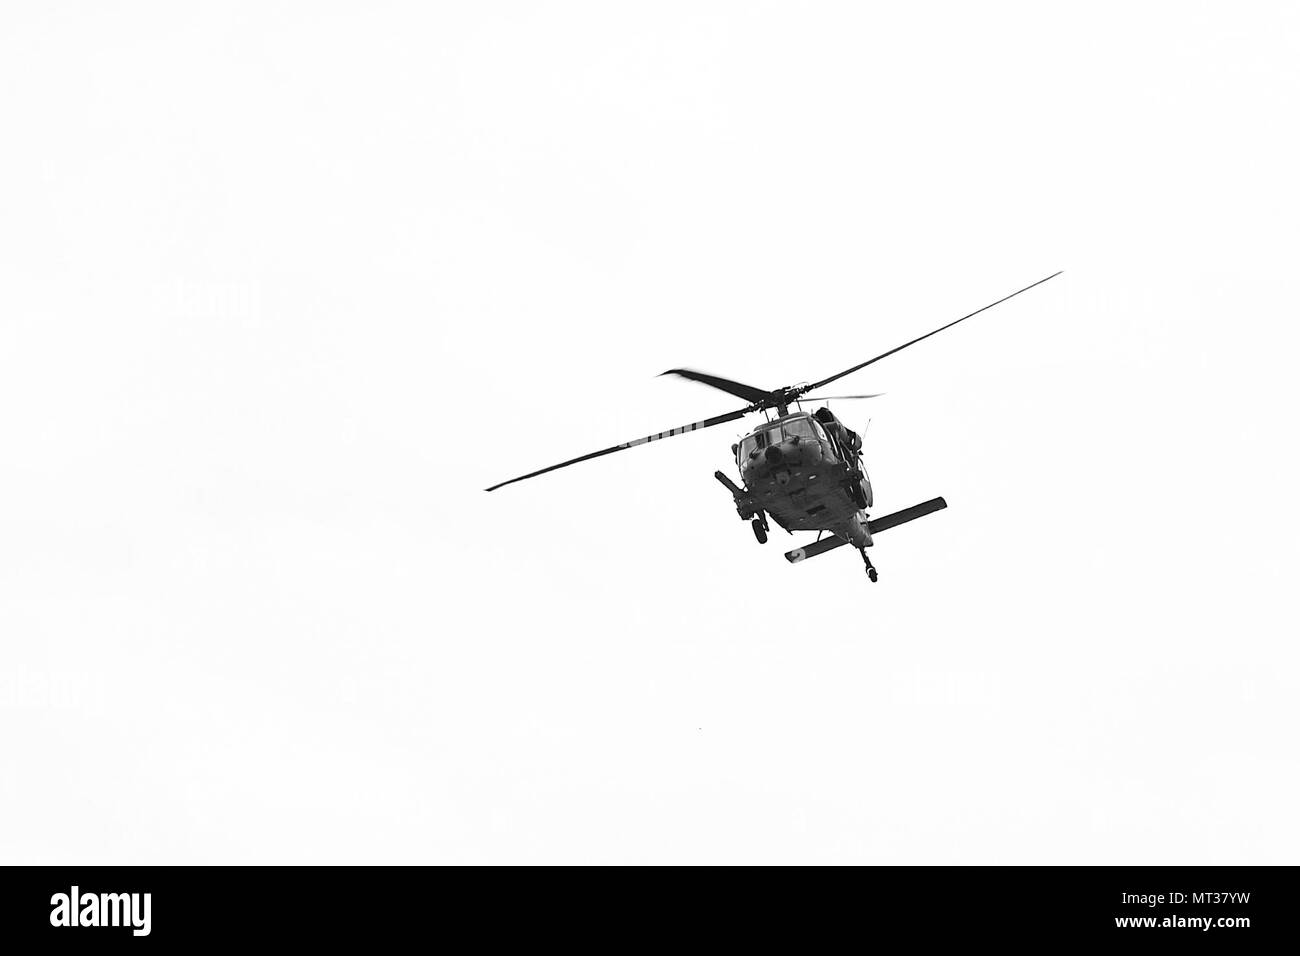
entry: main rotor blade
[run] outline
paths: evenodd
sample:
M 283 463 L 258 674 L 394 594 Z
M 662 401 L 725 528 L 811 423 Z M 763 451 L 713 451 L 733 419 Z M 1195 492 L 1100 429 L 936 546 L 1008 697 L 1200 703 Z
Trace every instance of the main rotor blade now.
M 869 399 L 882 396 L 887 393 L 871 393 L 873 394 L 851 395 L 815 396 L 800 396 L 799 402 L 808 402 L 840 400 Z
M 859 370 L 951 327 L 1060 275 L 1063 270 L 1036 282 L 928 333 L 872 358 L 864 362 L 807 386 L 803 391 L 811 391 Z
M 762 402 L 771 399 L 771 392 L 728 379 L 695 370 L 682 368 L 665 371 L 661 376 L 672 374 L 716 388 L 751 402 Z
M 571 465 L 596 458 L 639 445 L 710 427 L 744 417 L 750 410 L 746 408 L 627 442 L 569 460 L 489 487 L 486 491 L 492 491 L 507 485 L 534 477 Z

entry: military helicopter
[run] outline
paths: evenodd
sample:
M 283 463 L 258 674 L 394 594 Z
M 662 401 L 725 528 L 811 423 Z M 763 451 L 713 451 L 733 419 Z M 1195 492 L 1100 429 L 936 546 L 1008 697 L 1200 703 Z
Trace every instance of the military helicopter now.
M 1057 272 L 911 341 L 816 382 L 768 390 L 691 369 L 679 368 L 664 372 L 718 389 L 749 402 L 741 409 L 606 448 L 488 487 L 490 491 L 569 466 L 640 445 L 737 420 L 755 412 L 777 412 L 731 447 L 743 486 L 738 486 L 720 470 L 714 477 L 731 492 L 738 515 L 750 523 L 758 543 L 766 543 L 772 520 L 789 532 L 818 531 L 817 540 L 784 555 L 793 564 L 851 543 L 860 553 L 870 582 L 877 582 L 878 573 L 867 554 L 875 534 L 948 507 L 942 496 L 872 520 L 867 513 L 874 503 L 871 483 L 862 461 L 862 438 L 837 419 L 827 406 L 805 413 L 801 404 L 832 400 L 874 398 L 876 394 L 808 397 L 810 393 L 951 327 L 1058 276 Z

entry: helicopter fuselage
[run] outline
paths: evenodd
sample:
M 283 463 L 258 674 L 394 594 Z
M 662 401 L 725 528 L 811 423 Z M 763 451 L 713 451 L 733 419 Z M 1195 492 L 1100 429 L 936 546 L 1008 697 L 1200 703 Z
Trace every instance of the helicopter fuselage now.
M 871 487 L 860 459 L 861 440 L 823 408 L 814 416 L 800 411 L 770 420 L 746 436 L 735 447 L 737 465 L 744 484 L 743 496 L 737 496 L 737 508 L 745 519 L 764 513 L 788 531 L 826 530 L 859 548 L 871 545 L 866 508 L 871 506 Z

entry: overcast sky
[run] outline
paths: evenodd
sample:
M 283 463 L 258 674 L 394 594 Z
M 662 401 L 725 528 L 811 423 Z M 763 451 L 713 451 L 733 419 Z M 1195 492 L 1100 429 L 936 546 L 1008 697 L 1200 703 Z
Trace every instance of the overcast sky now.
M 1298 850 L 1295 393 L 1300 245 L 1300 9 L 1280 3 L 127 3 L 8 3 L 0 17 L 0 765 L 0 860 L 11 863 L 409 862 L 1296 863 Z M 833 408 L 864 436 L 878 515 L 943 494 L 950 509 L 877 537 L 873 586 L 851 549 L 789 567 L 780 553 L 811 539 L 779 531 L 760 548 L 714 478 L 745 422 L 638 448 L 489 494 L 484 486 L 567 458 L 736 408 L 731 396 L 656 374 L 686 364 L 768 388 L 825 377 L 1061 269 L 1063 276 L 840 383 L 835 390 L 888 394 Z

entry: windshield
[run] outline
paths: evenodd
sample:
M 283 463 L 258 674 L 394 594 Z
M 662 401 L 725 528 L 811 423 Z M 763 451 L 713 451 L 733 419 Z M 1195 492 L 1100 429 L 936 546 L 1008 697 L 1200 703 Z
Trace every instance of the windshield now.
M 803 440 L 813 440 L 817 437 L 812 422 L 806 418 L 801 418 L 788 421 L 784 424 L 785 434 L 787 438 L 797 437 Z
M 783 423 L 771 425 L 743 439 L 738 450 L 738 459 L 742 461 L 756 451 L 760 451 L 770 446 L 792 438 L 803 440 L 817 440 L 820 436 L 820 431 L 814 422 L 807 418 L 788 419 Z

